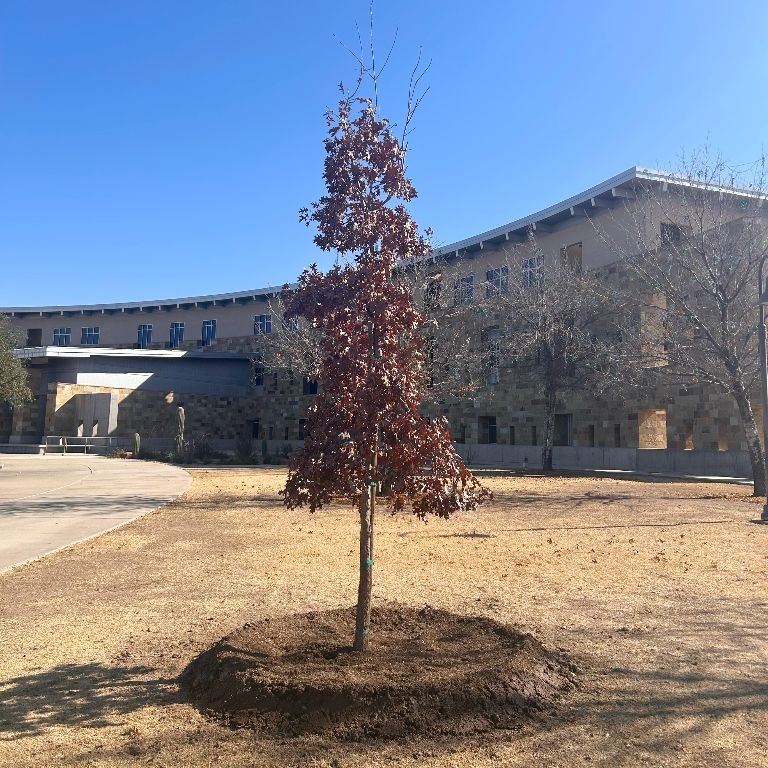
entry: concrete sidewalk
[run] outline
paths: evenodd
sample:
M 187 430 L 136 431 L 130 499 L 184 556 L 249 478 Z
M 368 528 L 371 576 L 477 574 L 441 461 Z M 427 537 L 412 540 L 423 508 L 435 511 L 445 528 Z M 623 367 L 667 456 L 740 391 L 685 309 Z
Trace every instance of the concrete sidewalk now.
M 192 477 L 186 472 L 173 466 L 152 462 L 112 459 L 96 456 L 49 455 L 2 455 L 0 462 L 0 572 L 63 547 L 121 525 L 174 499 L 189 487 Z

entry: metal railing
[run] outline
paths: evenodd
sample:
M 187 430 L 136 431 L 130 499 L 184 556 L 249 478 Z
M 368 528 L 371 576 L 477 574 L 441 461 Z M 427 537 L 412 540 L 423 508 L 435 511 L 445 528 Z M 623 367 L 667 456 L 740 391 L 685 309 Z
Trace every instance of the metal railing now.
M 129 448 L 133 446 L 132 438 L 103 436 L 75 436 L 51 435 L 44 438 L 44 453 L 107 453 L 118 448 Z

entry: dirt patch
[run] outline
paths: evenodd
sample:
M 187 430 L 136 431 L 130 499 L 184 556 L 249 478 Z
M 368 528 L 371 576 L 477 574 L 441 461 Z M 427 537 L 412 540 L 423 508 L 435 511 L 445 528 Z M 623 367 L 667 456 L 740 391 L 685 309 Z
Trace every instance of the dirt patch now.
M 308 613 L 249 624 L 224 639 L 193 661 L 181 677 L 185 688 L 200 707 L 223 717 L 230 724 L 277 735 L 321 733 L 343 739 L 407 737 L 413 734 L 455 736 L 511 727 L 553 705 L 574 683 L 574 668 L 563 654 L 547 651 L 534 637 L 487 618 L 463 616 L 430 608 L 416 609 L 394 604 L 373 609 L 372 620 L 375 633 L 369 653 L 353 653 L 349 644 L 354 625 L 354 608 Z

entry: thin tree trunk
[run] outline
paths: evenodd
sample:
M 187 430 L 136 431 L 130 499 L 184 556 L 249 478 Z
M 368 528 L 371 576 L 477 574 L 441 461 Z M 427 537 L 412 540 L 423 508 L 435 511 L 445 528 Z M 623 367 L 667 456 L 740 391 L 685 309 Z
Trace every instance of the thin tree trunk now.
M 737 379 L 732 382 L 732 393 L 737 405 L 740 415 L 747 444 L 753 475 L 754 485 L 753 496 L 766 496 L 766 478 L 765 455 L 759 438 L 759 434 L 750 400 L 741 381 Z
M 373 544 L 373 511 L 375 495 L 375 487 L 369 484 L 363 492 L 360 504 L 360 557 L 359 580 L 355 634 L 353 646 L 354 651 L 363 651 L 367 649 L 369 638 L 372 588 Z
M 368 468 L 368 475 L 360 504 L 360 555 L 358 597 L 356 613 L 356 625 L 353 646 L 354 651 L 362 652 L 367 649 L 369 641 L 372 592 L 372 581 L 374 530 L 374 517 L 377 483 L 375 479 L 377 475 L 380 434 L 380 426 L 377 422 L 375 425 L 372 461 Z M 369 322 L 369 338 L 370 346 L 369 353 L 368 376 L 370 384 L 371 363 L 379 356 L 376 325 Z
M 542 469 L 550 472 L 553 468 L 553 448 L 554 426 L 556 403 L 556 394 L 554 388 L 548 379 L 545 384 L 545 416 L 543 442 L 542 457 Z

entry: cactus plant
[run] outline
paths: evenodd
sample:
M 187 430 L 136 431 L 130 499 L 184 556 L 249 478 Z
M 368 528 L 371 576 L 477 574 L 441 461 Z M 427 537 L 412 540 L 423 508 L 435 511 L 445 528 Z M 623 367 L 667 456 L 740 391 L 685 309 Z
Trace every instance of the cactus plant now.
M 175 450 L 178 458 L 183 455 L 184 447 L 185 415 L 185 411 L 183 406 L 179 406 L 177 410 L 177 425 L 175 441 Z

